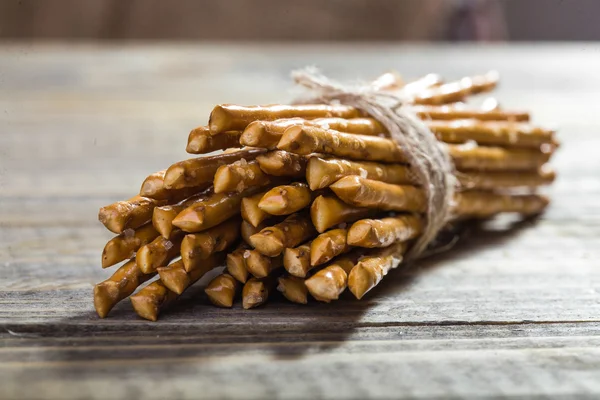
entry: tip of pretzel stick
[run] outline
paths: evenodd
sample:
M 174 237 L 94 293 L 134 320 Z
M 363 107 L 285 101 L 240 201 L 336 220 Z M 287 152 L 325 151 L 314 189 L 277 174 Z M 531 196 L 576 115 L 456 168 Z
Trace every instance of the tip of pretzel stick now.
M 112 241 L 107 242 L 103 250 L 101 260 L 101 267 L 103 268 L 107 268 L 113 265 L 118 262 L 118 261 L 114 259 L 114 257 L 109 256 L 115 253 L 111 250 L 115 247 L 115 245 L 114 241 L 110 240 Z
M 245 283 L 248 279 L 248 272 L 246 268 L 244 262 L 243 253 L 237 250 L 232 253 L 227 254 L 226 259 L 226 268 L 228 273 L 241 283 Z
M 330 260 L 327 255 L 332 253 L 334 246 L 334 241 L 330 238 L 324 238 L 320 240 L 316 240 L 312 242 L 310 254 L 310 262 L 311 266 L 318 266 Z
M 209 124 L 210 134 L 213 135 L 223 132 L 231 128 L 229 123 L 230 119 L 229 115 L 225 109 L 220 105 L 216 105 L 213 109 L 210 115 L 209 120 Z
M 303 248 L 287 248 L 284 250 L 283 263 L 285 268 L 288 273 L 296 277 L 302 278 L 306 277 L 308 271 L 306 267 L 310 267 L 302 262 L 302 257 L 304 257 L 307 250 Z
M 172 217 L 168 216 L 173 212 L 169 205 L 164 207 L 158 207 L 153 210 L 152 223 L 154 227 L 159 234 L 166 239 L 169 239 L 173 229 L 172 221 Z
M 222 193 L 226 191 L 231 186 L 231 182 L 233 178 L 232 169 L 227 165 L 221 165 L 215 173 L 213 181 L 214 189 L 214 193 Z
M 260 145 L 264 145 L 261 140 L 265 133 L 265 127 L 263 121 L 254 121 L 247 126 L 240 137 L 240 144 L 247 146 L 254 147 L 263 147 Z
M 148 320 L 155 322 L 158 318 L 158 309 L 152 300 L 143 295 L 137 294 L 130 297 L 131 302 L 135 312 L 141 317 Z
M 181 229 L 186 232 L 193 232 L 198 226 L 203 224 L 204 220 L 204 214 L 203 210 L 200 210 L 196 207 L 192 209 L 187 209 L 178 214 L 172 222 L 172 225 L 177 227 Z
M 120 223 L 118 216 L 118 212 L 108 207 L 102 207 L 99 211 L 98 218 L 101 223 L 110 231 L 116 234 L 122 233 L 124 229 L 124 223 L 122 220 Z
M 266 229 L 253 235 L 249 239 L 251 245 L 262 254 L 270 257 L 274 257 L 280 255 L 284 249 L 284 245 L 279 239 L 274 237 L 270 233 L 272 232 Z
M 168 267 L 162 267 L 157 270 L 160 277 L 161 282 L 170 290 L 174 292 L 180 296 L 189 285 L 189 277 L 184 269 L 178 268 L 173 268 L 166 266 Z
M 334 286 L 331 278 L 331 274 L 321 274 L 317 273 L 305 281 L 305 284 L 309 292 L 316 300 L 324 302 L 329 302 L 338 298 L 338 294 Z
M 118 300 L 119 291 L 117 287 L 115 282 L 107 281 L 97 284 L 94 288 L 94 305 L 97 313 L 100 318 L 105 318 L 116 303 L 117 298 Z
M 369 224 L 358 221 L 352 225 L 348 232 L 347 239 L 348 245 L 360 246 L 361 244 L 369 242 L 376 242 L 375 232 L 373 226 Z
M 298 125 L 296 126 L 292 126 L 286 129 L 279 142 L 277 148 L 281 150 L 289 151 L 296 154 L 307 155 L 313 152 L 315 146 L 303 145 L 312 142 L 312 138 L 308 135 L 306 133 L 303 126 Z
M 263 211 L 268 213 L 272 215 L 283 215 L 288 214 L 285 211 L 289 204 L 289 199 L 287 196 L 287 192 L 283 190 L 278 190 L 278 188 L 274 188 L 265 194 L 259 202 L 258 207 Z
M 370 284 L 371 278 L 369 273 L 361 264 L 357 264 L 351 271 L 348 277 L 348 287 L 354 296 L 359 300 L 368 292 L 372 285 Z
M 307 304 L 308 300 L 307 295 L 307 290 L 303 279 L 298 277 L 290 276 L 283 276 L 278 278 L 278 283 L 277 290 L 282 293 L 285 298 L 292 302 L 300 304 Z
M 167 169 L 164 176 L 163 183 L 164 187 L 168 189 L 179 189 L 184 187 L 185 175 L 185 168 L 180 165 L 173 165 Z

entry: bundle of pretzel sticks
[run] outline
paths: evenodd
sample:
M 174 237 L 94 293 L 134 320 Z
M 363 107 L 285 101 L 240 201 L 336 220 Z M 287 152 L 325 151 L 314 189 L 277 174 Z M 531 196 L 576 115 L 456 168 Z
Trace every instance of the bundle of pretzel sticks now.
M 129 296 L 137 315 L 153 321 L 193 284 L 214 268 L 225 267 L 204 289 L 209 300 L 218 307 L 232 307 L 240 293 L 244 310 L 263 305 L 276 289 L 292 302 L 306 304 L 310 297 L 322 302 L 334 301 L 347 289 L 359 300 L 376 286 L 390 271 L 398 266 L 413 242 L 424 232 L 427 194 L 415 179 L 402 148 L 388 137 L 386 127 L 360 110 L 345 105 L 308 104 L 256 106 L 218 105 L 210 113 L 209 124 L 190 131 L 186 151 L 192 154 L 215 154 L 187 159 L 146 177 L 137 196 L 100 208 L 99 219 L 116 236 L 107 243 L 102 254 L 103 269 L 122 263 L 110 278 L 94 287 L 94 302 L 98 315 L 104 318 L 117 303 Z M 493 100 L 476 107 L 465 103 L 469 96 L 494 90 L 499 80 L 496 72 L 449 82 L 434 73 L 405 84 L 395 72 L 382 75 L 371 84 L 381 91 L 401 90 L 411 96 L 410 108 L 434 134 L 451 157 L 458 182 L 452 207 L 452 221 L 489 218 L 507 212 L 528 216 L 540 213 L 549 203 L 536 189 L 553 181 L 556 175 L 547 163 L 558 145 L 554 131 L 530 124 L 528 112 L 503 110 Z

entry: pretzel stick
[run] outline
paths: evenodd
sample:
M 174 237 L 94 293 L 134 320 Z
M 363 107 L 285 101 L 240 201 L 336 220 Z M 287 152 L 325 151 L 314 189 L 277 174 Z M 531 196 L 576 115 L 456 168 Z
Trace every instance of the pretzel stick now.
M 209 121 L 210 130 L 212 134 L 233 130 L 244 130 L 251 122 L 261 120 L 270 121 L 285 118 L 293 118 L 298 117 L 308 119 L 312 119 L 326 117 L 333 117 L 352 118 L 361 116 L 361 112 L 352 107 L 341 105 L 329 105 L 318 104 L 314 105 L 283 105 L 259 106 L 217 105 L 211 113 Z
M 261 170 L 257 161 L 246 162 L 244 159 L 230 164 L 219 167 L 215 174 L 213 183 L 215 193 L 234 192 L 241 192 L 251 187 L 261 187 L 271 183 L 269 176 Z
M 102 318 L 106 317 L 110 311 L 118 302 L 132 294 L 139 285 L 153 277 L 156 273 L 145 274 L 138 268 L 133 258 L 117 270 L 109 279 L 95 285 L 94 290 L 94 305 L 98 315 Z
M 291 126 L 305 124 L 307 120 L 300 118 L 291 118 L 287 119 L 280 119 L 272 121 L 255 121 L 251 123 L 245 128 L 240 137 L 240 144 L 247 146 L 264 148 L 272 150 L 277 148 L 277 145 L 284 131 Z
M 378 284 L 389 271 L 389 270 L 397 267 L 402 260 L 402 255 L 405 251 L 407 247 L 405 242 L 401 242 L 385 248 L 379 249 L 373 252 L 368 256 L 361 259 L 352 269 L 348 275 L 348 287 L 353 294 L 357 299 L 361 299 L 365 294 Z
M 303 178 L 305 174 L 308 157 L 279 150 L 275 150 L 261 155 L 256 158 L 261 169 L 264 172 L 270 175 L 277 176 L 283 176 L 293 178 Z
M 379 219 L 365 219 L 355 222 L 348 231 L 347 239 L 349 244 L 353 246 L 372 248 L 376 247 L 378 248 L 387 247 L 396 242 L 406 241 L 417 237 L 423 231 L 423 221 L 421 217 L 409 214 Z
M 376 136 L 370 136 L 344 133 L 319 127 L 305 125 L 303 126 L 292 126 L 285 131 L 278 145 L 279 149 L 302 155 L 307 155 L 313 153 L 324 153 L 352 159 L 391 162 L 402 162 L 406 161 L 403 151 L 393 140 Z
M 259 226 L 261 223 L 271 216 L 271 215 L 259 208 L 258 204 L 262 198 L 268 191 L 264 191 L 254 195 L 243 198 L 241 202 L 241 215 L 244 220 L 250 224 L 255 227 Z
M 406 166 L 395 164 L 384 164 L 380 163 L 363 161 L 364 162 L 346 160 L 337 158 L 332 158 L 310 157 L 306 170 L 306 179 L 310 187 L 313 191 L 327 187 L 343 177 L 351 175 L 358 175 L 362 177 L 389 183 L 400 184 L 412 183 L 411 174 L 410 169 Z
M 294 276 L 283 276 L 278 278 L 278 283 L 277 290 L 282 293 L 285 298 L 292 302 L 300 304 L 306 304 L 308 299 L 308 291 L 305 285 L 305 279 Z
M 310 211 L 312 222 L 319 233 L 322 233 L 329 228 L 339 224 L 351 222 L 374 215 L 377 211 L 367 208 L 351 206 L 343 202 L 334 196 L 318 196 L 313 202 L 311 206 Z
M 260 230 L 267 226 L 264 222 L 260 224 L 255 227 L 251 224 L 246 221 L 242 221 L 241 226 L 241 234 L 242 238 L 245 243 L 250 244 L 250 237 L 255 234 L 259 232 L 260 232 Z
M 314 298 L 320 301 L 327 302 L 338 299 L 339 295 L 347 288 L 347 279 L 348 275 L 358 260 L 360 253 L 356 252 L 352 252 L 348 254 L 338 257 L 329 265 L 318 271 L 304 282 L 308 290 Z
M 139 248 L 155 239 L 159 234 L 149 222 L 135 230 L 126 230 L 121 234 L 108 241 L 103 250 L 102 255 L 102 268 L 106 268 L 111 266 L 126 259 L 133 257 Z
M 373 88 L 377 90 L 396 90 L 401 88 L 405 86 L 404 81 L 401 76 L 397 71 L 390 71 L 381 75 L 371 82 L 370 85 Z
M 537 172 L 505 172 L 501 171 L 489 172 L 459 172 L 457 176 L 461 189 L 485 189 L 489 190 L 505 188 L 515 188 L 522 187 L 531 188 L 552 183 L 556 176 L 555 172 L 550 168 L 541 167 Z
M 461 101 L 467 96 L 490 91 L 494 89 L 498 83 L 499 77 L 497 72 L 491 71 L 484 75 L 471 77 L 465 77 L 459 81 L 443 84 L 417 93 L 412 101 L 416 104 L 438 105 Z
M 444 120 L 467 119 L 473 119 L 483 121 L 503 121 L 526 122 L 530 120 L 530 113 L 522 111 L 510 111 L 493 109 L 491 110 L 486 110 L 474 108 L 459 107 L 446 105 L 442 106 L 416 106 L 411 106 L 410 110 L 416 113 L 421 119 L 428 120 Z
M 250 244 L 256 249 L 263 254 L 272 257 L 281 254 L 286 247 L 294 247 L 303 242 L 309 239 L 317 233 L 311 221 L 310 215 L 306 212 L 292 214 L 283 221 L 273 226 L 267 227 L 250 237 Z
M 229 274 L 224 273 L 217 276 L 209 283 L 205 289 L 205 292 L 212 303 L 219 307 L 231 308 L 232 307 L 235 294 L 239 285 L 237 281 Z
M 455 204 L 453 210 L 454 215 L 462 217 L 483 218 L 492 216 L 496 214 L 508 212 L 513 212 L 525 215 L 531 215 L 538 214 L 546 208 L 549 203 L 548 198 L 544 196 L 535 194 L 521 195 L 497 194 L 492 192 L 478 191 L 464 191 L 455 194 Z
M 313 240 L 310 245 L 310 265 L 314 267 L 325 263 L 331 260 L 337 256 L 346 252 L 350 249 L 347 242 L 347 229 L 334 229 L 322 233 Z
M 444 83 L 441 75 L 431 73 L 426 75 L 404 85 L 403 90 L 406 93 L 411 94 L 415 94 L 427 89 L 438 86 Z
M 119 201 L 104 207 L 100 208 L 98 217 L 100 222 L 109 230 L 114 233 L 119 234 L 128 228 L 135 229 L 140 227 L 151 220 L 153 209 L 157 206 L 165 205 L 165 202 L 139 196 L 135 196 L 125 201 Z
M 226 266 L 228 273 L 240 282 L 244 283 L 248 280 L 249 273 L 245 265 L 245 262 L 243 256 L 245 252 L 248 248 L 245 243 L 243 243 L 231 253 L 227 254 L 226 261 Z
M 425 211 L 427 201 L 424 192 L 420 189 L 414 186 L 408 185 L 396 185 L 363 178 L 356 176 L 347 176 L 339 180 L 330 186 L 333 191 L 341 200 L 350 205 L 358 207 L 365 207 L 393 211 L 404 211 L 421 212 Z
M 199 157 L 178 162 L 170 166 L 166 171 L 164 178 L 164 186 L 169 189 L 181 189 L 187 187 L 196 187 L 213 182 L 215 173 L 220 166 L 229 164 L 242 159 L 249 161 L 253 160 L 259 155 L 266 151 L 262 149 L 243 149 L 234 152 L 230 152 L 211 156 Z
M 167 189 L 164 185 L 164 177 L 166 173 L 166 169 L 150 175 L 144 180 L 140 190 L 140 196 L 151 198 L 157 200 L 166 200 L 170 203 L 179 202 L 208 188 L 211 184 L 205 184 L 195 187 L 186 187 L 179 189 Z
M 186 152 L 193 154 L 203 154 L 230 148 L 241 148 L 240 141 L 241 132 L 235 131 L 223 132 L 212 136 L 208 127 L 202 126 L 194 129 L 189 134 L 186 148 Z
M 462 171 L 476 170 L 477 171 L 513 171 L 536 170 L 549 160 L 551 154 L 527 149 L 508 149 L 497 147 L 481 147 L 470 144 L 464 145 L 448 145 L 447 148 L 457 170 Z
M 181 243 L 181 254 L 183 263 L 186 271 L 188 272 L 201 267 L 204 263 L 206 258 L 215 253 L 223 251 L 237 241 L 240 235 L 240 218 L 234 217 L 214 227 L 197 234 L 189 234 L 184 237 Z
M 157 231 L 165 238 L 169 238 L 174 227 L 172 223 L 178 214 L 188 207 L 205 200 L 213 192 L 209 192 L 196 195 L 178 204 L 156 207 L 153 212 L 152 219 L 152 224 Z
M 217 267 L 222 266 L 225 258 L 225 252 L 213 254 L 203 260 L 202 264 L 190 271 L 186 271 L 182 260 L 177 261 L 165 267 L 159 268 L 158 271 L 160 279 L 167 288 L 179 295 L 180 295 L 190 286 L 197 281 L 208 272 Z
M 283 256 L 281 255 L 273 257 L 266 256 L 255 250 L 246 250 L 243 255 L 246 269 L 256 278 L 264 278 L 271 274 L 271 272 L 283 266 Z
M 160 236 L 155 239 L 150 243 L 140 247 L 136 254 L 136 262 L 139 269 L 143 272 L 147 274 L 154 272 L 160 267 L 167 265 L 167 263 L 176 257 L 180 254 L 180 247 L 184 234 L 181 230 L 177 230 L 172 233 L 171 238 L 167 239 Z
M 242 304 L 244 309 L 248 309 L 260 306 L 265 303 L 268 299 L 269 294 L 272 290 L 274 285 L 274 281 L 272 277 L 260 278 L 252 278 L 247 281 L 243 287 L 242 294 Z
M 311 247 L 309 242 L 308 244 L 304 244 L 294 248 L 287 248 L 284 250 L 283 261 L 283 265 L 287 272 L 296 277 L 304 278 L 312 268 L 310 261 L 310 255 Z
M 314 197 L 314 192 L 311 191 L 306 183 L 299 182 L 286 185 L 277 186 L 265 193 L 257 205 L 262 211 L 272 215 L 289 215 L 306 207 L 310 204 Z

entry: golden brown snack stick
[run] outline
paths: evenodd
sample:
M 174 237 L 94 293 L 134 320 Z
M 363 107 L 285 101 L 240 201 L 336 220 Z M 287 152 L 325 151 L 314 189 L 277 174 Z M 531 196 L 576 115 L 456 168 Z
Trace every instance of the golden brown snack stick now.
M 176 293 L 170 290 L 160 280 L 156 280 L 129 298 L 136 313 L 142 318 L 153 321 L 157 321 L 159 313 L 175 301 L 179 297 Z
M 184 267 L 188 272 L 201 267 L 205 259 L 214 253 L 223 251 L 229 247 L 239 239 L 241 219 L 238 217 L 234 217 L 214 227 L 199 233 L 186 235 L 181 242 L 181 254 Z
M 453 213 L 457 216 L 461 217 L 484 218 L 492 216 L 496 214 L 507 212 L 513 212 L 525 215 L 532 215 L 540 213 L 546 208 L 549 203 L 548 198 L 542 195 L 534 194 L 519 195 L 515 194 L 500 194 L 484 191 L 467 191 L 463 192 L 455 193 L 455 204 L 453 208 Z
M 227 254 L 226 261 L 226 266 L 228 273 L 240 282 L 244 283 L 248 280 L 249 273 L 245 265 L 245 261 L 243 256 L 248 247 L 245 243 L 241 243 L 232 253 Z
M 363 178 L 356 176 L 347 176 L 339 180 L 332 185 L 330 187 L 339 198 L 346 203 L 358 207 L 365 207 L 391 211 L 402 211 L 421 212 L 425 211 L 427 201 L 424 193 L 421 189 L 411 185 L 396 185 Z
M 173 221 L 173 225 L 187 232 L 193 233 L 202 231 L 217 225 L 234 216 L 239 214 L 241 202 L 243 198 L 257 193 L 260 188 L 251 188 L 241 193 L 212 193 L 203 200 L 192 205 L 181 211 Z
M 205 292 L 212 303 L 219 307 L 231 308 L 233 304 L 234 298 L 239 284 L 231 275 L 224 273 L 214 278 L 205 288 Z
M 459 81 L 447 83 L 425 90 L 420 91 L 416 93 L 413 102 L 417 104 L 438 105 L 461 101 L 466 97 L 470 95 L 491 91 L 495 88 L 500 77 L 496 71 L 491 71 L 483 75 L 463 78 Z
M 212 183 L 214 178 L 215 173 L 220 166 L 229 164 L 242 159 L 249 161 L 253 160 L 259 155 L 266 151 L 262 149 L 242 149 L 236 151 L 224 153 L 212 156 L 207 156 L 194 158 L 178 162 L 170 166 L 166 171 L 164 178 L 164 187 L 171 189 L 180 189 L 188 187 L 196 187 Z
M 393 140 L 376 136 L 349 134 L 314 126 L 305 125 L 303 126 L 292 126 L 285 131 L 278 145 L 279 149 L 302 155 L 307 155 L 313 153 L 325 153 L 357 160 L 365 160 L 391 162 L 405 162 L 406 158 L 402 150 Z
M 396 90 L 401 88 L 405 86 L 405 82 L 401 76 L 397 71 L 389 71 L 379 76 L 369 84 L 375 90 Z
M 254 195 L 243 198 L 241 202 L 241 215 L 244 220 L 250 224 L 255 227 L 259 226 L 263 221 L 270 217 L 268 213 L 259 208 L 258 204 L 262 198 L 268 191 L 263 191 Z
M 305 278 L 307 274 L 313 267 L 310 262 L 310 254 L 311 248 L 310 243 L 307 243 L 294 248 L 285 248 L 283 256 L 283 266 L 289 274 L 296 277 Z
M 309 188 L 307 184 L 302 182 L 297 182 L 286 185 L 277 186 L 266 192 L 258 203 L 258 207 L 263 211 L 271 215 L 289 215 L 306 207 L 310 204 L 314 197 L 313 193 Z
M 306 170 L 306 179 L 312 191 L 327 187 L 343 177 L 351 175 L 357 175 L 366 178 L 394 184 L 405 184 L 412 183 L 411 173 L 409 167 L 397 164 L 386 164 L 374 162 L 362 161 L 353 161 L 336 158 L 332 158 L 310 157 Z
M 261 170 L 257 161 L 246 162 L 244 159 L 230 164 L 219 167 L 215 174 L 213 183 L 215 193 L 236 192 L 241 192 L 252 187 L 263 187 L 271 182 L 270 177 Z
M 362 259 L 353 267 L 348 276 L 348 287 L 353 294 L 357 299 L 361 299 L 364 295 L 379 283 L 390 270 L 397 267 L 402 260 L 402 256 L 407 247 L 405 243 L 401 242 L 393 245 L 386 248 L 378 249 Z
M 447 105 L 439 106 L 421 106 L 415 105 L 409 109 L 416 113 L 421 119 L 428 120 L 445 120 L 468 119 L 473 119 L 483 121 L 503 121 L 526 122 L 530 120 L 530 113 L 523 111 L 514 111 L 495 109 L 487 110 L 476 108 L 459 107 Z
M 420 92 L 430 88 L 439 86 L 439 85 L 443 84 L 443 80 L 441 76 L 437 74 L 430 73 L 413 81 L 408 83 L 402 88 L 404 93 L 411 94 L 417 94 Z
M 225 104 L 216 106 L 211 113 L 209 121 L 210 130 L 212 134 L 233 130 L 244 130 L 251 122 L 260 120 L 269 121 L 286 118 L 296 118 L 313 119 L 317 118 L 330 117 L 353 118 L 362 116 L 360 111 L 352 107 L 341 105 L 325 105 L 321 104 L 289 105 L 253 106 L 242 106 Z
M 281 255 L 273 257 L 266 256 L 255 250 L 246 250 L 243 255 L 245 266 L 248 272 L 250 272 L 255 278 L 263 278 L 271 274 L 271 272 L 283 266 L 283 256 Z
M 174 203 L 186 199 L 207 189 L 211 184 L 205 184 L 195 187 L 187 187 L 180 189 L 167 189 L 164 185 L 164 177 L 167 170 L 163 170 L 150 175 L 144 180 L 140 190 L 140 196 L 151 198 L 157 200 L 166 200 L 170 203 Z
M 256 226 L 256 227 L 246 221 L 242 221 L 241 226 L 241 235 L 244 242 L 248 244 L 250 243 L 250 237 L 255 234 L 259 232 L 260 232 L 260 230 L 267 226 L 265 223 L 262 223 Z
M 329 265 L 318 271 L 304 282 L 308 290 L 314 298 L 320 301 L 327 302 L 338 299 L 339 295 L 347 288 L 347 277 L 351 270 L 357 262 L 361 253 L 357 252 L 352 252 L 348 254 L 338 257 Z
M 308 299 L 308 291 L 305 285 L 305 279 L 294 276 L 283 276 L 278 278 L 278 283 L 277 290 L 282 293 L 285 298 L 292 302 L 300 304 L 306 304 Z
M 138 268 L 134 259 L 132 259 L 117 270 L 109 279 L 95 285 L 94 290 L 94 305 L 98 315 L 102 318 L 106 317 L 109 312 L 118 302 L 132 294 L 136 289 L 140 285 L 144 282 L 153 277 L 156 273 L 145 274 Z
M 241 132 L 235 131 L 223 132 L 212 136 L 208 127 L 204 126 L 199 127 L 194 129 L 189 134 L 186 148 L 186 152 L 193 154 L 204 154 L 219 150 L 222 150 L 230 148 L 240 148 L 240 138 Z
M 247 281 L 243 287 L 242 294 L 242 304 L 244 309 L 248 309 L 260 306 L 265 303 L 268 299 L 269 294 L 272 290 L 274 285 L 274 281 L 273 277 L 268 277 L 264 278 L 252 278 Z
M 133 257 L 138 249 L 142 246 L 147 244 L 156 238 L 159 234 L 153 226 L 152 224 L 148 223 L 134 230 L 127 229 L 121 234 L 110 240 L 105 246 L 102 253 L 102 268 L 106 268 L 111 266 L 126 259 Z
M 451 143 L 464 143 L 468 141 L 474 141 L 481 145 L 505 146 L 510 147 L 521 147 L 539 149 L 542 144 L 548 144 L 552 143 L 554 132 L 550 130 L 539 127 L 526 123 L 521 123 L 502 121 L 480 121 L 468 119 L 445 121 L 428 121 L 427 125 L 440 141 Z
M 387 247 L 396 242 L 402 242 L 416 237 L 421 234 L 424 224 L 422 218 L 416 215 L 408 214 L 378 219 L 365 219 L 355 222 L 348 231 L 347 241 L 349 245 L 360 247 L 373 248 L 380 248 Z
M 523 171 L 519 172 L 505 172 L 501 171 L 483 172 L 460 172 L 456 173 L 461 189 L 485 189 L 489 190 L 507 188 L 516 188 L 520 187 L 527 188 L 532 188 L 552 183 L 556 176 L 555 172 L 549 167 L 545 169 L 543 165 L 538 171 L 532 172 Z
M 499 147 L 489 147 L 477 146 L 470 143 L 463 145 L 447 145 L 448 151 L 453 160 L 456 169 L 460 171 L 515 171 L 536 170 L 550 159 L 551 154 L 527 149 L 507 149 Z
M 265 228 L 250 237 L 250 244 L 256 249 L 263 254 L 272 257 L 281 254 L 286 247 L 294 247 L 316 235 L 316 232 L 308 212 L 294 213 L 288 217 L 283 222 Z
M 202 261 L 202 264 L 193 270 L 189 271 L 186 271 L 181 259 L 165 267 L 158 268 L 158 272 L 161 280 L 168 289 L 180 295 L 190 286 L 197 281 L 208 272 L 213 269 L 223 265 L 225 258 L 225 252 L 219 252 L 211 255 Z
M 314 200 L 310 210 L 312 222 L 319 233 L 322 233 L 329 228 L 339 224 L 351 222 L 374 215 L 376 210 L 367 208 L 350 206 L 334 196 L 319 196 Z
M 280 119 L 272 121 L 254 121 L 247 126 L 240 137 L 240 143 L 245 146 L 258 147 L 272 150 L 277 148 L 277 145 L 284 131 L 291 126 L 296 125 L 301 125 L 307 122 L 307 120 L 300 118 L 290 118 L 288 119 Z
M 169 238 L 173 229 L 175 228 L 172 223 L 178 214 L 186 208 L 199 202 L 202 201 L 212 194 L 210 190 L 191 197 L 177 204 L 158 207 L 154 209 L 152 217 L 152 223 L 156 230 L 165 238 Z
M 119 201 L 104 207 L 100 208 L 98 217 L 100 222 L 109 230 L 114 233 L 119 234 L 129 228 L 134 229 L 138 228 L 151 220 L 153 209 L 158 206 L 164 205 L 165 201 L 156 200 L 139 196 L 135 196 L 125 201 Z
M 153 240 L 152 242 L 140 247 L 136 254 L 136 262 L 141 271 L 147 274 L 154 272 L 160 267 L 167 265 L 169 262 L 180 254 L 180 247 L 184 234 L 181 230 L 174 231 L 169 239 L 160 236 Z
M 309 157 L 279 150 L 275 150 L 258 156 L 256 160 L 257 160 L 261 169 L 267 174 L 275 176 L 295 178 L 303 178 L 305 174 L 308 158 Z
M 310 245 L 310 265 L 314 267 L 323 264 L 344 253 L 350 249 L 350 248 L 347 242 L 347 229 L 333 229 L 322 233 L 313 240 Z

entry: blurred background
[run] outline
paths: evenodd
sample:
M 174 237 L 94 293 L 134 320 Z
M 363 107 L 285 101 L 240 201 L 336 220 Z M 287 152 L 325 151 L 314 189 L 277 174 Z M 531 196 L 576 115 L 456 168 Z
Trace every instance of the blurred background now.
M 596 22 L 600 11 L 600 1 L 594 0 L 301 0 L 90 0 L 0 0 L 0 39 L 51 39 L 147 40 L 306 41 L 457 41 L 462 40 L 495 41 L 513 40 L 517 41 L 600 40 L 600 24 Z

